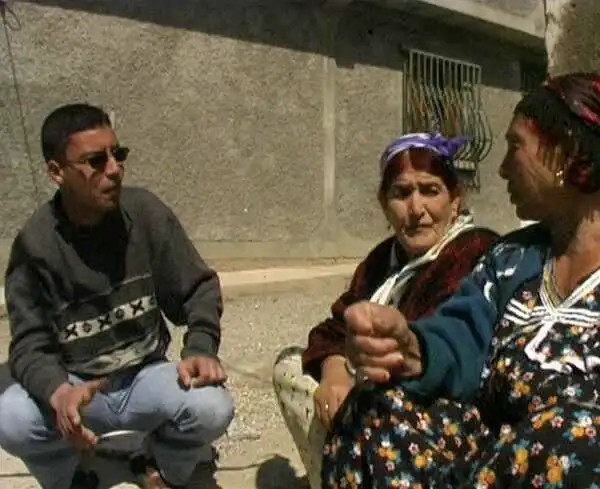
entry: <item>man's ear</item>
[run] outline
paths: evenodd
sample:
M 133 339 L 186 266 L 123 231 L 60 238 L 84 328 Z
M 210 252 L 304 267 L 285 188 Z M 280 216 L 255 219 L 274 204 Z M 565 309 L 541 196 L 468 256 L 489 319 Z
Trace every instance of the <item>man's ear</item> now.
M 62 186 L 64 181 L 63 170 L 62 166 L 54 160 L 50 160 L 47 164 L 47 170 L 48 174 L 54 183 L 58 186 Z

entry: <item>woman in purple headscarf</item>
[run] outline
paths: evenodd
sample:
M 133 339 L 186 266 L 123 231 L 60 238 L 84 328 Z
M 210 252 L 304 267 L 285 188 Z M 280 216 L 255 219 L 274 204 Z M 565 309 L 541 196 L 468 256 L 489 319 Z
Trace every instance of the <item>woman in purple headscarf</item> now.
M 394 235 L 377 245 L 358 267 L 348 289 L 333 303 L 331 316 L 313 328 L 309 335 L 307 348 L 292 347 L 283 351 L 276 362 L 273 379 L 283 416 L 299 450 L 313 489 L 320 488 L 320 468 L 325 434 L 340 406 L 354 385 L 346 366 L 345 350 L 346 327 L 343 317 L 346 308 L 357 301 L 366 300 L 399 308 L 408 317 L 415 319 L 428 315 L 457 289 L 458 285 L 497 238 L 495 232 L 475 226 L 471 216 L 462 206 L 462 191 L 454 165 L 454 156 L 467 140 L 463 138 L 446 138 L 439 134 L 418 133 L 404 135 L 391 143 L 382 154 L 380 161 L 381 179 L 377 198 Z

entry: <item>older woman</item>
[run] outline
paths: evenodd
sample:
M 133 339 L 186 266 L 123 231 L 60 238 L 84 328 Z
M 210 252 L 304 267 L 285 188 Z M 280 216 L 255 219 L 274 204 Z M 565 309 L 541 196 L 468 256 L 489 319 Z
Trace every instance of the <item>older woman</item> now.
M 488 249 L 498 236 L 491 231 L 475 227 L 471 215 L 461 210 L 461 189 L 453 163 L 453 156 L 464 143 L 464 139 L 447 139 L 438 134 L 408 134 L 391 143 L 382 155 L 380 166 L 381 180 L 378 196 L 379 203 L 395 235 L 376 246 L 356 270 L 349 288 L 332 306 L 332 315 L 310 331 L 307 349 L 293 348 L 285 350 L 277 359 L 274 372 L 274 384 L 284 418 L 298 447 L 313 489 L 320 487 L 320 469 L 325 432 L 353 384 L 345 365 L 345 335 L 344 311 L 349 304 L 365 299 L 399 308 L 412 320 L 428 315 L 457 289 L 459 283 L 472 269 L 481 255 Z
M 327 442 L 323 466 L 323 487 L 482 488 L 558 488 L 597 489 L 600 485 L 600 403 L 600 76 L 593 74 L 572 74 L 553 78 L 518 103 L 506 135 L 509 150 L 499 170 L 520 218 L 541 222 L 507 236 L 486 255 L 456 293 L 431 316 L 414 322 L 393 308 L 361 303 L 346 310 L 349 361 L 359 380 Z

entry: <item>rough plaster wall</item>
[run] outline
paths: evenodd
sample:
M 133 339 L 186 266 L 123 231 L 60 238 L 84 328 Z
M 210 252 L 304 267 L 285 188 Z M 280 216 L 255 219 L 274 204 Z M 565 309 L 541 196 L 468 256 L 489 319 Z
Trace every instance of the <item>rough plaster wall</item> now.
M 526 20 L 531 22 L 535 36 L 543 37 L 545 28 L 545 24 L 544 5 L 543 0 L 466 0 L 467 3 L 478 4 L 472 6 L 476 8 L 481 5 L 501 11 Z M 538 40 L 530 38 L 526 40 L 529 46 L 533 46 L 532 42 L 536 44 Z M 512 35 L 505 35 L 506 42 L 512 42 Z
M 490 7 L 500 9 L 515 15 L 526 17 L 537 11 L 541 3 L 541 0 L 470 0 L 476 3 L 484 4 Z
M 23 30 L 13 33 L 15 58 L 28 117 L 28 129 L 35 147 L 36 162 L 40 161 L 37 142 L 42 116 L 59 104 L 76 100 L 95 102 L 115 111 L 120 138 L 133 149 L 127 172 L 128 183 L 149 187 L 171 204 L 193 237 L 214 241 L 229 240 L 239 241 L 308 239 L 319 225 L 322 202 L 321 105 L 321 63 L 317 55 L 211 36 L 204 33 L 146 24 L 127 19 L 21 4 L 16 8 Z M 23 178 L 24 152 L 11 147 L 13 155 L 2 171 L 14 175 L 0 183 L 9 210 L 2 210 L 2 238 L 12 235 L 32 207 L 23 183 L 15 195 L 15 182 Z M 289 8 L 268 19 L 274 40 L 282 30 L 313 40 L 317 52 L 320 37 L 314 20 L 306 11 Z M 238 23 L 238 30 L 257 28 L 266 20 L 259 9 L 237 10 L 237 16 L 228 17 L 224 11 L 208 11 L 213 23 Z M 3 133 L 12 132 L 9 142 L 22 141 L 11 110 L 11 121 L 3 120 Z M 2 68 L 2 100 L 12 93 L 6 68 Z
M 482 100 L 489 118 L 493 136 L 493 146 L 491 152 L 481 164 L 481 188 L 479 192 L 473 193 L 469 196 L 469 200 L 475 212 L 477 222 L 502 233 L 511 231 L 520 225 L 506 191 L 506 183 L 498 176 L 498 170 L 506 151 L 506 144 L 504 135 L 512 117 L 512 110 L 521 97 L 519 93 L 501 88 L 491 87 L 485 87 L 482 91 Z
M 387 225 L 376 199 L 377 188 L 379 181 L 379 157 L 386 145 L 402 132 L 402 76 L 403 60 L 397 48 L 402 38 L 392 22 L 378 22 L 377 17 L 372 17 L 368 8 L 356 8 L 348 11 L 344 16 L 338 32 L 336 55 L 338 70 L 336 74 L 337 114 L 336 134 L 337 212 L 339 226 L 346 233 L 365 239 L 374 239 L 387 233 Z M 358 58 L 373 60 L 373 65 L 358 64 L 350 61 L 358 52 Z
M 481 192 L 470 197 L 480 222 L 503 231 L 515 226 L 512 208 L 506 204 L 504 185 L 495 174 L 504 148 L 501 138 L 515 102 L 518 83 L 514 61 L 520 55 L 492 40 L 472 34 L 466 47 L 462 33 L 434 22 L 422 22 L 388 10 L 362 5 L 346 11 L 336 35 L 332 54 L 323 46 L 322 14 L 302 4 L 260 6 L 238 2 L 197 1 L 159 14 L 162 0 L 127 4 L 125 14 L 114 16 L 21 3 L 16 6 L 23 29 L 11 34 L 38 183 L 42 186 L 38 198 L 44 200 L 50 193 L 38 148 L 39 127 L 44 116 L 57 105 L 79 99 L 101 104 L 115 112 L 120 139 L 134 149 L 128 168 L 128 182 L 154 189 L 175 210 L 206 256 L 360 256 L 387 231 L 376 202 L 377 160 L 383 147 L 401 131 L 403 48 L 410 47 L 480 63 L 484 68 L 484 100 L 497 140 L 493 152 L 482 165 Z M 9 243 L 14 233 L 36 205 L 6 51 L 0 48 L 0 196 L 0 240 Z M 335 219 L 323 225 L 324 130 L 323 114 L 324 53 L 334 57 Z M 113 0 L 102 4 L 103 8 L 126 6 Z M 7 248 L 0 246 L 0 264 Z M 197 28 L 191 20 L 201 19 L 202 26 Z M 90 9 L 100 4 L 83 2 Z
M 596 0 L 572 0 L 562 12 L 561 21 L 562 30 L 555 44 L 554 63 L 551 70 L 553 74 L 581 71 L 600 71 L 600 3 Z
M 481 52 L 477 58 L 482 66 L 483 74 L 482 103 L 489 121 L 493 138 L 493 145 L 489 154 L 481 164 L 480 169 L 481 187 L 479 192 L 472 194 L 470 200 L 476 213 L 477 221 L 490 227 L 500 232 L 507 232 L 519 227 L 519 222 L 506 190 L 506 182 L 499 177 L 498 170 L 506 152 L 505 134 L 512 117 L 513 109 L 521 98 L 520 87 L 520 69 L 517 55 L 511 50 L 498 46 L 494 47 L 490 46 L 487 56 L 483 57 Z

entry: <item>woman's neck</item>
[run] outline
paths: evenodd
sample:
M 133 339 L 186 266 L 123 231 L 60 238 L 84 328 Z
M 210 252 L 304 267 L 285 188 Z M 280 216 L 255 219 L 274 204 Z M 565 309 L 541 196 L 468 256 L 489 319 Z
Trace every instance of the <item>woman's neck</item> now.
M 585 278 L 600 267 L 600 211 L 588 213 L 585 217 L 578 219 L 566 217 L 559 222 L 554 222 L 551 228 L 553 251 L 555 262 L 554 270 L 555 274 L 554 279 L 559 293 L 564 297 L 568 296 Z

